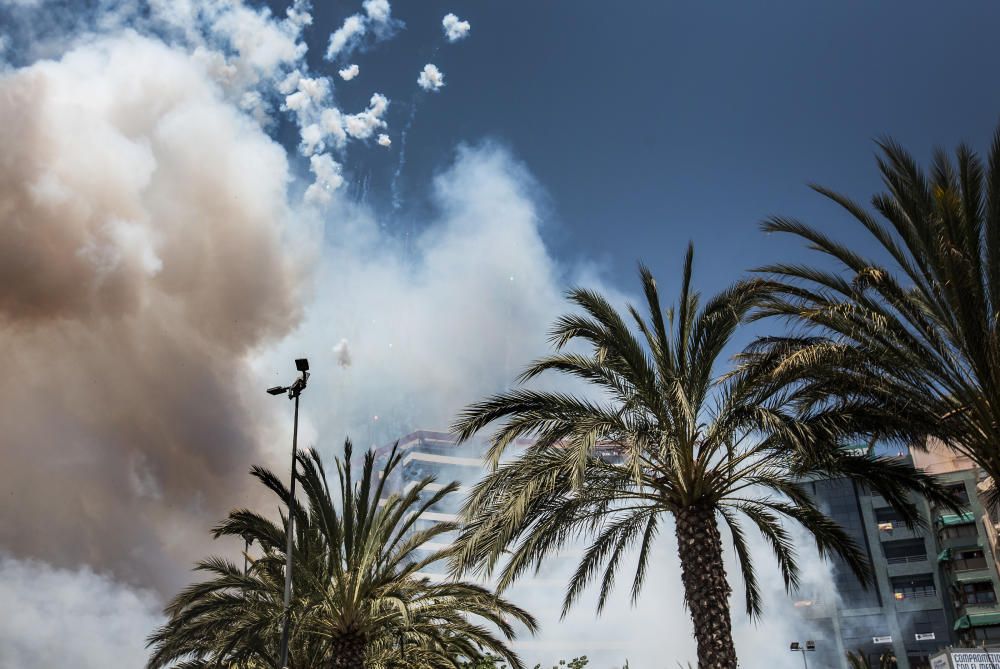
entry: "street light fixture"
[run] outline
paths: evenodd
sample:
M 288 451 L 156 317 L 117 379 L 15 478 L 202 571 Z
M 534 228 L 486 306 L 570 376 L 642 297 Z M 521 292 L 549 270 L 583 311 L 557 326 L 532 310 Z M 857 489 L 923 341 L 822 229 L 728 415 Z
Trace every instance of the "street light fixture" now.
M 791 642 L 790 647 L 790 651 L 795 652 L 801 652 L 805 669 L 808 669 L 808 665 L 806 655 L 807 652 L 812 652 L 816 650 L 816 645 L 814 640 L 807 640 L 804 645 L 797 642 Z
M 306 387 L 309 376 L 309 364 L 306 358 L 295 359 L 296 369 L 302 374 L 291 386 L 277 386 L 269 388 L 267 392 L 274 396 L 285 394 L 295 402 L 293 428 L 291 474 L 286 531 L 286 562 L 284 592 L 283 625 L 278 660 L 277 669 L 287 669 L 291 612 L 290 608 L 292 587 L 293 549 L 293 535 L 294 517 L 293 504 L 295 496 L 296 480 L 297 440 L 299 408 L 299 397 Z

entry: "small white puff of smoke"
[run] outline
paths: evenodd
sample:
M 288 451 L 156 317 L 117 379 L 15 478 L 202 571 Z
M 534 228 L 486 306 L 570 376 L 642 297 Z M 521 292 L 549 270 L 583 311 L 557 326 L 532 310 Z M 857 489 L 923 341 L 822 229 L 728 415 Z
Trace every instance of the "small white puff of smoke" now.
M 348 341 L 346 338 L 342 338 L 332 349 L 337 363 L 340 367 L 344 368 L 349 367 L 352 363 L 352 359 Z
M 365 0 L 363 7 L 369 19 L 376 22 L 383 23 L 388 23 L 391 9 L 388 0 Z
M 436 91 L 444 86 L 444 74 L 433 64 L 426 64 L 420 74 L 417 81 L 421 88 L 427 91 Z
M 379 135 L 377 140 L 378 144 L 384 147 L 390 147 L 392 143 L 390 138 L 387 134 L 383 133 Z
M 471 28 L 470 22 L 460 20 L 454 13 L 449 13 L 443 17 L 442 24 L 444 33 L 449 42 L 453 43 L 466 37 Z
M 358 76 L 360 70 L 358 64 L 352 64 L 347 67 L 338 71 L 339 76 L 345 81 L 349 81 L 353 79 Z

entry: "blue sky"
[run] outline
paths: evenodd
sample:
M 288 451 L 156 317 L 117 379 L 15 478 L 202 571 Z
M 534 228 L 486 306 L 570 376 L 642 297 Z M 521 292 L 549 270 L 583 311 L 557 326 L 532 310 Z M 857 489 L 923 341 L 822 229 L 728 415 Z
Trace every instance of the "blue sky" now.
M 355 90 L 359 107 L 371 92 L 364 81 L 376 81 L 395 102 L 388 119 L 399 128 L 416 73 L 438 45 L 433 61 L 445 72 L 446 86 L 439 94 L 423 94 L 408 145 L 404 183 L 408 206 L 419 209 L 426 182 L 450 161 L 456 143 L 493 139 L 505 144 L 526 164 L 548 196 L 546 240 L 560 258 L 600 261 L 618 286 L 631 287 L 635 261 L 642 257 L 662 279 L 676 271 L 686 241 L 695 240 L 705 289 L 722 285 L 741 269 L 802 253 L 797 242 L 764 237 L 756 226 L 768 214 L 792 215 L 833 230 L 846 220 L 805 185 L 815 181 L 865 200 L 880 186 L 873 157 L 875 138 L 890 134 L 926 161 L 932 146 L 954 147 L 959 140 L 985 147 L 1000 116 L 1000 87 L 990 80 L 997 56 L 993 44 L 1000 6 L 985 1 L 942 4 L 929 2 L 747 3 L 633 2 L 625 6 L 594 2 L 428 2 L 395 3 L 393 13 L 407 24 L 400 36 L 354 58 L 366 72 L 357 87 L 339 86 L 338 95 L 347 101 Z M 472 23 L 469 39 L 449 46 L 440 37 L 439 17 L 451 10 Z M 316 9 L 315 33 L 327 33 L 356 8 L 342 3 L 321 4 Z M 368 152 L 373 189 L 385 188 L 395 164 L 395 154 Z M 864 241 L 851 226 L 843 226 L 844 238 Z

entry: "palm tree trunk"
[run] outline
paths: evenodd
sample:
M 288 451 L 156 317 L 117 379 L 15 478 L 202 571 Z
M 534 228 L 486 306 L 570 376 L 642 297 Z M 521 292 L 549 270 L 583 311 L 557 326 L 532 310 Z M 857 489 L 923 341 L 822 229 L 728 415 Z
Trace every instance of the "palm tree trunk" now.
M 729 601 L 731 589 L 727 580 L 723 559 L 721 537 L 714 511 L 711 507 L 691 506 L 675 512 L 679 556 L 686 603 L 690 612 L 696 638 L 699 669 L 736 669 L 737 661 L 732 635 Z
M 366 640 L 360 634 L 343 634 L 332 640 L 333 659 L 332 664 L 333 669 L 364 669 L 364 661 L 366 646 Z

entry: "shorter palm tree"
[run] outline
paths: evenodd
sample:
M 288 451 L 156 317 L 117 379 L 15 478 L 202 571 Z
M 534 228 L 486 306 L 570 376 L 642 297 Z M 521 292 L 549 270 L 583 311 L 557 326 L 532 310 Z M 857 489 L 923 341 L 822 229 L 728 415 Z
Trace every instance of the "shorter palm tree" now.
M 847 651 L 846 656 L 850 669 L 876 669 L 871 663 L 865 653 L 861 650 Z M 895 669 L 897 665 L 896 659 L 894 655 L 891 651 L 887 651 L 879 656 L 877 669 Z
M 350 469 L 352 447 L 347 441 L 343 459 L 336 460 L 340 499 L 336 506 L 319 454 L 312 450 L 298 456 L 296 472 L 307 504 L 295 503 L 295 573 L 289 667 L 295 669 L 322 667 L 356 669 L 456 667 L 489 651 L 520 669 L 520 660 L 505 642 L 513 639 L 518 622 L 532 632 L 537 628 L 531 615 L 482 586 L 466 582 L 445 580 L 435 583 L 420 573 L 429 565 L 448 556 L 451 549 L 429 552 L 421 547 L 458 528 L 447 521 L 418 528 L 419 516 L 458 488 L 454 483 L 431 491 L 432 476 L 400 493 L 384 497 L 386 483 L 401 459 L 394 448 L 381 475 L 375 468 L 375 453 L 366 453 L 360 481 L 355 482 Z M 185 589 L 167 606 L 168 622 L 148 638 L 153 651 L 147 667 L 251 669 L 274 667 L 282 624 L 286 516 L 278 523 L 247 509 L 237 509 L 214 531 L 215 537 L 230 536 L 252 540 L 263 552 L 246 571 L 220 557 L 207 558 L 195 567 L 210 577 Z M 285 502 L 290 492 L 270 470 L 255 466 L 251 474 Z

